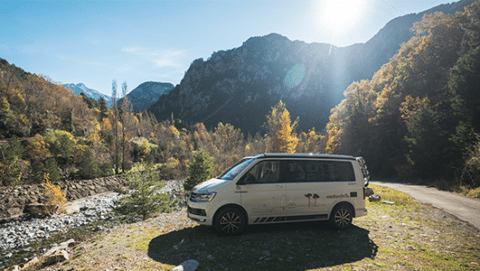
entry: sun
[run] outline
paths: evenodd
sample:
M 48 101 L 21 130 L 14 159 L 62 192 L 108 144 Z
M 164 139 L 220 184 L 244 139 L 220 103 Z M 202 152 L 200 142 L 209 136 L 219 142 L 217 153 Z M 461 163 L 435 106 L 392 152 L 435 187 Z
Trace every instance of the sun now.
M 359 21 L 361 19 L 366 7 L 366 0 L 323 0 L 318 4 L 319 12 L 318 12 L 320 27 L 335 34 L 339 34 L 354 27 Z

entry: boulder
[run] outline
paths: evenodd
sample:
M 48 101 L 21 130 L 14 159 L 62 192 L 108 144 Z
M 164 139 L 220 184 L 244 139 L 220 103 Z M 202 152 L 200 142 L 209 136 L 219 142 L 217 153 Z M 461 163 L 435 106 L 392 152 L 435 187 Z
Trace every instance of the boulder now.
M 374 195 L 371 195 L 368 197 L 370 202 L 374 202 L 382 200 L 381 199 L 381 195 L 377 194 L 372 194 Z
M 52 265 L 56 263 L 65 261 L 69 259 L 69 256 L 67 251 L 63 250 L 57 250 L 56 252 L 50 255 L 45 257 L 43 263 L 44 265 L 49 266 L 47 265 Z
M 199 265 L 199 262 L 195 260 L 191 259 L 183 262 L 179 265 L 172 269 L 172 271 L 193 271 L 197 269 Z
M 10 267 L 4 270 L 7 271 L 19 271 L 24 270 L 33 266 L 39 262 L 39 259 L 36 257 L 33 258 L 33 259 L 24 264 L 16 265 Z
M 6 212 L 7 212 L 8 216 L 11 217 L 17 216 L 22 214 L 23 212 L 22 208 L 21 208 L 17 206 L 9 208 L 8 208 Z
M 366 187 L 365 190 L 365 196 L 368 197 L 374 194 L 374 192 L 372 188 L 368 187 Z
M 69 247 L 73 247 L 76 243 L 74 239 L 70 239 L 67 241 L 63 242 L 59 245 L 57 245 L 53 247 L 44 254 L 43 256 L 46 257 L 53 255 L 58 251 L 65 250 Z
M 48 216 L 54 213 L 58 210 L 59 206 L 57 205 L 52 205 L 40 203 L 31 203 L 33 204 L 29 204 L 25 205 L 25 207 L 24 212 L 32 217 L 39 218 L 47 217 Z

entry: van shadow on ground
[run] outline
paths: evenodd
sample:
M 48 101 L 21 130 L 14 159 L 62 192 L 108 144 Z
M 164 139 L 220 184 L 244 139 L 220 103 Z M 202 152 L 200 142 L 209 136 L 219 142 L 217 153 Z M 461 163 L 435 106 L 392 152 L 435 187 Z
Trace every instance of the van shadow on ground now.
M 375 258 L 378 247 L 368 236 L 368 230 L 354 226 L 344 231 L 332 231 L 325 222 L 309 222 L 304 223 L 265 225 L 248 227 L 242 235 L 231 237 L 224 237 L 217 235 L 213 228 L 202 226 L 175 231 L 161 235 L 151 240 L 149 244 L 148 255 L 154 260 L 165 264 L 176 265 L 193 258 L 201 263 L 198 270 L 223 270 L 227 268 L 231 270 L 301 270 L 319 268 L 355 262 L 367 258 Z

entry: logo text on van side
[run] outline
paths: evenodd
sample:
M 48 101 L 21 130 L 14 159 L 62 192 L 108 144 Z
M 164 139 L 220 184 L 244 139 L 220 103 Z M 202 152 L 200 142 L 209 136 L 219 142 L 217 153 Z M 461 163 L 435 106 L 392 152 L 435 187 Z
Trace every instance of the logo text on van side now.
M 347 198 L 351 197 L 347 194 L 342 194 L 338 195 L 327 195 L 326 198 Z

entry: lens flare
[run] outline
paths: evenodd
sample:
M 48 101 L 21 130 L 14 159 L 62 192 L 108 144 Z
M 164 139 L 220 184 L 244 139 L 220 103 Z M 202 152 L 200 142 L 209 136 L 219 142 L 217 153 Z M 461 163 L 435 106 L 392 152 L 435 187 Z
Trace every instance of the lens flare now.
M 297 86 L 301 83 L 305 76 L 306 67 L 305 69 L 305 67 L 302 63 L 298 63 L 300 64 L 297 64 L 291 68 L 290 68 L 285 77 L 285 83 L 286 87 L 291 88 L 293 88 Z

